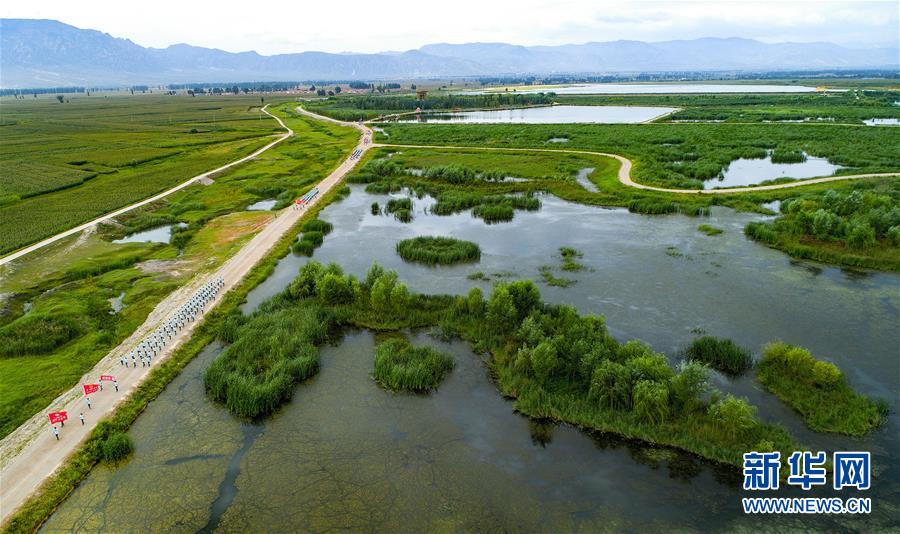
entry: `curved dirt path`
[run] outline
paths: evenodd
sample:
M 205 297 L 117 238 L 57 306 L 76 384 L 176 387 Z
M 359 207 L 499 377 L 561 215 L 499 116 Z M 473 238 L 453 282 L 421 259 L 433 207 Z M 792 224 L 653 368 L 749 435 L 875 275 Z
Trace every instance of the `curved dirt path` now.
M 204 314 L 213 309 L 274 246 L 297 222 L 309 208 L 295 209 L 291 206 L 284 209 L 242 248 L 214 272 L 199 275 L 161 301 L 143 323 L 124 341 L 101 360 L 72 388 L 61 395 L 49 405 L 0 441 L 0 526 L 4 523 L 66 460 L 86 439 L 99 421 L 111 415 L 118 405 L 148 377 L 152 368 L 157 366 L 189 339 L 192 332 L 203 319 L 203 315 L 180 331 L 153 360 L 152 367 L 122 367 L 119 360 L 191 298 L 196 290 L 212 278 L 221 277 L 225 285 L 215 298 L 206 305 Z M 319 193 L 307 206 L 314 205 L 342 180 L 371 146 L 372 130 L 363 125 L 327 119 L 298 108 L 304 115 L 355 128 L 360 131 L 360 141 L 352 152 L 360 151 L 358 157 L 350 156 L 318 184 Z M 88 410 L 83 394 L 82 383 L 94 383 L 103 374 L 114 375 L 119 382 L 119 392 L 107 383 L 104 390 L 92 395 L 92 407 Z M 69 419 L 57 441 L 52 433 L 47 413 L 60 410 L 68 411 Z M 294 132 L 275 117 L 288 131 L 278 142 L 292 136 Z M 77 416 L 83 412 L 86 418 L 85 424 L 81 425 Z
M 636 182 L 631 178 L 632 161 L 617 154 L 574 149 L 509 148 L 438 145 L 422 145 L 375 143 L 373 147 L 460 150 L 502 151 L 521 152 L 555 152 L 608 157 L 618 160 L 621 164 L 617 174 L 619 182 L 627 186 L 644 190 L 677 194 L 712 195 L 731 194 L 773 190 L 800 187 L 813 184 L 846 180 L 887 177 L 900 177 L 900 172 L 886 173 L 872 173 L 849 175 L 832 176 L 799 180 L 778 184 L 702 190 L 693 190 L 666 188 L 647 185 Z
M 170 189 L 143 200 L 119 209 L 92 220 L 20 249 L 0 258 L 0 266 L 35 251 L 61 239 L 93 227 L 97 224 L 111 219 L 135 209 L 166 197 L 196 182 L 201 182 L 209 179 L 212 175 L 252 159 L 256 157 L 294 135 L 294 131 L 287 127 L 282 120 L 266 110 L 268 103 L 261 110 L 274 119 L 287 131 L 276 139 L 263 147 L 246 156 L 217 168 L 193 177 Z

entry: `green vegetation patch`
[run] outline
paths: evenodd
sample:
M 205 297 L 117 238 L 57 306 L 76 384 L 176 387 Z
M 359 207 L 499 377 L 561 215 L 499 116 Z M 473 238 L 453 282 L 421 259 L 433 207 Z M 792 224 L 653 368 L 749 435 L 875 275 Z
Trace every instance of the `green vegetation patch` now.
M 720 228 L 716 227 L 706 224 L 702 224 L 697 227 L 697 230 L 703 233 L 708 236 L 713 236 L 721 234 L 725 231 Z
M 775 341 L 766 346 L 761 359 L 757 366 L 757 378 L 762 385 L 798 412 L 812 429 L 821 432 L 831 432 L 856 436 L 862 436 L 878 427 L 885 421 L 888 411 L 887 403 L 883 401 L 874 402 L 870 399 L 853 391 L 840 369 L 831 363 L 815 359 L 808 350 Z
M 816 260 L 843 265 L 900 271 L 900 179 L 879 184 L 871 183 L 857 183 L 848 191 L 841 192 L 833 190 L 802 194 L 782 202 L 780 216 L 772 222 L 750 222 L 745 229 L 746 236 L 799 258 Z
M 752 367 L 753 363 L 752 355 L 750 351 L 735 344 L 732 340 L 706 335 L 694 339 L 690 344 L 681 351 L 682 357 L 688 360 L 700 362 L 729 375 L 735 376 L 740 375 Z
M 381 343 L 376 350 L 374 364 L 374 378 L 379 384 L 388 389 L 400 391 L 426 392 L 437 388 L 454 366 L 453 358 L 430 347 L 414 347 L 405 339 L 392 338 Z
M 448 237 L 422 236 L 401 241 L 396 246 L 397 253 L 407 262 L 415 262 L 430 265 L 445 265 L 463 262 L 472 262 L 480 260 L 481 252 L 479 246 L 475 243 Z
M 272 313 L 256 313 L 233 334 L 234 340 L 204 373 L 204 385 L 210 397 L 225 404 L 231 413 L 241 417 L 256 419 L 271 414 L 286 400 L 290 398 L 297 383 L 310 377 L 318 371 L 318 346 L 326 339 L 327 323 L 315 307 Z

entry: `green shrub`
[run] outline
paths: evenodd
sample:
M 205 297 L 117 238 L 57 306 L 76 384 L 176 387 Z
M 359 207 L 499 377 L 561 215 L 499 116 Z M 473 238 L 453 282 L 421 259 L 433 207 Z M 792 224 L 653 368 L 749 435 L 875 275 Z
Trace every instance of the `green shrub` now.
M 120 462 L 129 456 L 133 451 L 133 442 L 126 432 L 119 431 L 114 431 L 108 435 L 102 446 L 102 454 L 103 458 L 107 463 L 114 464 Z
M 291 247 L 292 252 L 299 255 L 312 256 L 316 247 L 315 244 L 310 241 L 305 240 L 301 240 L 293 243 Z
M 682 350 L 682 356 L 686 359 L 704 363 L 724 373 L 734 376 L 742 374 L 753 366 L 752 355 L 750 351 L 735 344 L 732 340 L 705 335 L 694 339 L 687 347 Z
M 436 389 L 455 364 L 451 357 L 429 347 L 414 347 L 404 339 L 393 338 L 382 343 L 376 349 L 374 368 L 374 377 L 377 382 L 384 387 L 393 390 L 423 392 Z
M 401 241 L 396 246 L 397 252 L 405 261 L 423 263 L 428 265 L 449 264 L 470 261 L 479 261 L 481 252 L 477 244 L 470 242 L 448 237 L 423 236 Z
M 874 402 L 868 398 L 853 391 L 838 368 L 831 363 L 817 360 L 805 349 L 778 342 L 766 345 L 757 368 L 757 378 L 762 385 L 797 411 L 812 429 L 824 432 L 833 432 L 857 436 L 864 435 L 882 424 L 886 417 L 885 405 Z
M 320 231 L 307 231 L 303 233 L 301 240 L 310 242 L 316 247 L 320 246 L 324 240 L 324 233 Z

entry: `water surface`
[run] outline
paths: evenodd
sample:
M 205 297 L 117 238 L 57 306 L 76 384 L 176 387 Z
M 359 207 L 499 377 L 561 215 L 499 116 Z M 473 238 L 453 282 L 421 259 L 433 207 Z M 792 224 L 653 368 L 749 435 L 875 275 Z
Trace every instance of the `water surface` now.
M 634 84 L 600 83 L 598 84 L 582 84 L 556 87 L 528 88 L 517 88 L 515 93 L 526 93 L 553 92 L 557 94 L 673 94 L 696 93 L 792 93 L 815 92 L 817 88 L 813 87 L 790 85 L 750 84 L 664 84 Z M 484 93 L 498 92 L 488 90 Z
M 271 210 L 277 203 L 277 199 L 269 199 L 265 200 L 262 200 L 252 204 L 247 207 L 246 210 L 251 211 L 264 211 Z
M 825 158 L 806 155 L 806 161 L 795 163 L 772 163 L 771 152 L 764 158 L 749 159 L 745 158 L 740 158 L 731 162 L 724 170 L 720 179 L 714 179 L 704 182 L 704 189 L 722 188 L 755 185 L 765 181 L 782 178 L 803 179 L 817 177 L 830 176 L 843 167 L 831 163 Z
M 875 118 L 862 121 L 867 125 L 874 126 L 896 126 L 900 125 L 900 118 Z
M 427 122 L 450 123 L 508 123 L 531 124 L 604 123 L 638 123 L 645 122 L 672 112 L 675 108 L 643 106 L 584 106 L 560 105 L 515 109 L 476 111 L 467 111 L 448 113 L 424 113 L 412 116 L 406 115 L 395 121 L 403 123 L 423 123 Z
M 111 241 L 116 244 L 138 242 L 148 242 L 169 243 L 172 235 L 172 227 L 177 226 L 184 227 L 188 225 L 182 223 L 175 225 L 166 225 L 153 228 L 143 231 L 130 234 L 120 239 Z

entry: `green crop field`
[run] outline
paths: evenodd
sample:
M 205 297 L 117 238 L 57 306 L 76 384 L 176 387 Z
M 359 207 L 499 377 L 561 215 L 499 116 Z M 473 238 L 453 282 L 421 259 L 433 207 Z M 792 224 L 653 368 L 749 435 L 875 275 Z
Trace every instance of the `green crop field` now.
M 260 96 L 199 97 L 149 96 L 74 97 L 65 104 L 49 99 L 4 100 L 0 133 L 0 254 L 6 253 L 167 189 L 191 177 L 243 156 L 262 146 L 280 130 L 276 122 L 260 112 Z

